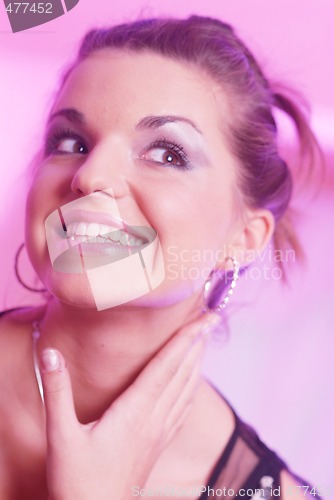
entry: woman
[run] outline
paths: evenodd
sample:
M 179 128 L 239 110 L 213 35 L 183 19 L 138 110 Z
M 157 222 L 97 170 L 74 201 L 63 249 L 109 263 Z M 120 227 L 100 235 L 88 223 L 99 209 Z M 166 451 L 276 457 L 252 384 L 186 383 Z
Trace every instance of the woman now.
M 284 462 L 259 441 L 253 430 L 240 421 L 226 401 L 200 375 L 200 363 L 206 340 L 217 326 L 236 285 L 239 274 L 273 237 L 276 246 L 294 241 L 284 218 L 292 194 L 291 171 L 278 154 L 276 125 L 272 113 L 274 106 L 286 112 L 295 122 L 302 144 L 312 150 L 316 142 L 297 106 L 271 87 L 252 55 L 229 26 L 217 20 L 193 16 L 185 20 L 151 19 L 87 33 L 76 60 L 65 74 L 48 118 L 43 147 L 38 156 L 26 208 L 26 245 L 31 262 L 50 296 L 44 308 L 8 312 L 1 320 L 1 369 L 7 380 L 1 404 L 1 499 L 128 499 L 136 496 L 192 498 L 300 498 L 317 495 L 287 469 Z M 198 258 L 182 259 L 185 252 Z

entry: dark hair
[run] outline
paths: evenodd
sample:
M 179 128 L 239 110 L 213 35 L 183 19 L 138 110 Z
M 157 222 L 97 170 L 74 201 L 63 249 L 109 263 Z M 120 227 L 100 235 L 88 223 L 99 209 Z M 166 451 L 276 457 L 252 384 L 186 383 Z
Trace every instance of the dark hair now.
M 318 146 L 315 138 L 301 109 L 291 98 L 275 90 L 265 76 L 253 55 L 236 34 L 231 26 L 215 19 L 198 16 L 192 16 L 186 19 L 155 18 L 137 21 L 106 28 L 92 30 L 87 33 L 81 44 L 77 58 L 66 72 L 61 83 L 62 87 L 74 67 L 96 50 L 107 48 L 125 49 L 136 52 L 151 51 L 175 60 L 184 61 L 200 68 L 221 85 L 229 99 L 230 113 L 231 117 L 225 128 L 228 146 L 239 164 L 238 183 L 246 203 L 249 207 L 265 208 L 271 211 L 276 221 L 274 244 L 276 249 L 292 246 L 298 256 L 302 251 L 288 218 L 285 214 L 291 197 L 292 189 L 292 175 L 286 163 L 279 155 L 277 145 L 277 128 L 273 114 L 274 107 L 283 111 L 293 120 L 298 134 L 302 152 L 312 158 Z

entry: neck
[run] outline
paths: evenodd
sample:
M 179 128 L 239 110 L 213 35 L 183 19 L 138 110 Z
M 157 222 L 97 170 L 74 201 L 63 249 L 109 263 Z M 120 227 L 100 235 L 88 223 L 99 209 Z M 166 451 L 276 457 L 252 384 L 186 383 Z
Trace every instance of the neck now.
M 162 308 L 132 308 L 124 306 L 103 311 L 75 308 L 53 299 L 49 303 L 40 324 L 41 335 L 38 347 L 39 355 L 45 347 L 56 347 L 65 358 L 71 378 L 75 407 L 79 421 L 85 423 L 97 420 L 119 395 L 125 391 L 144 367 L 166 342 L 180 327 L 198 316 L 199 309 L 194 308 L 195 300 L 191 298 L 177 304 Z

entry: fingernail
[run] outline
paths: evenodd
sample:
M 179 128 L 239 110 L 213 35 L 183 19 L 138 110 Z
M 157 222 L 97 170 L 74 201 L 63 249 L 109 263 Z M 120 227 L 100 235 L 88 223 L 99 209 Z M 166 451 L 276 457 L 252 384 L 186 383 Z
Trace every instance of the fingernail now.
M 201 330 L 201 334 L 202 336 L 206 336 L 214 332 L 216 327 L 221 321 L 221 319 L 219 315 L 215 313 L 210 313 L 210 314 L 203 326 Z
M 49 372 L 55 371 L 59 369 L 61 366 L 61 361 L 60 357 L 58 353 L 55 349 L 48 348 L 43 350 L 41 358 L 44 371 Z

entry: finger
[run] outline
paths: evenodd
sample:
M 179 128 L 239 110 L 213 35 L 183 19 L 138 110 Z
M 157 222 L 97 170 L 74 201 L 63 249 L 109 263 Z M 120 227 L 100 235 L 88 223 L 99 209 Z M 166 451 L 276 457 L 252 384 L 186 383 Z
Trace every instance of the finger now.
M 74 406 L 71 382 L 64 358 L 58 350 L 54 349 L 44 349 L 42 353 L 41 360 L 42 369 L 41 372 L 43 386 L 46 417 L 47 435 L 50 442 L 55 444 L 72 433 L 72 431 L 78 423 Z
M 158 402 L 155 409 L 154 414 L 158 420 L 161 419 L 165 422 L 166 428 L 173 426 L 181 416 L 186 407 L 190 404 L 193 399 L 196 392 L 201 375 L 205 348 L 208 339 L 202 338 L 194 345 L 185 358 L 180 368 L 176 377 L 171 381 Z
M 199 362 L 194 368 L 192 373 L 185 386 L 182 392 L 177 400 L 170 410 L 169 414 L 165 420 L 165 427 L 167 435 L 167 440 L 169 440 L 179 428 L 182 424 L 189 411 L 194 400 L 195 395 L 199 387 L 200 383 L 202 379 L 202 362 Z
M 182 366 L 186 357 L 193 348 L 200 345 L 196 343 L 201 337 L 206 335 L 220 320 L 219 316 L 212 314 L 207 314 L 196 321 L 181 328 L 156 355 L 145 368 L 136 380 L 134 384 L 138 389 L 146 389 L 146 393 L 155 401 L 160 398 L 169 383 L 177 377 L 180 369 L 182 374 Z
M 190 355 L 193 359 L 194 363 L 190 372 L 186 377 L 184 385 L 180 388 L 178 388 L 176 399 L 170 398 L 171 394 L 168 395 L 168 399 L 163 402 L 159 402 L 155 413 L 153 413 L 152 421 L 162 422 L 162 427 L 159 432 L 162 437 L 161 446 L 164 448 L 173 438 L 185 421 L 190 410 L 196 392 L 202 378 L 202 363 L 204 355 L 204 349 L 197 346 Z M 175 388 L 171 387 L 176 383 L 174 379 L 170 384 L 166 392 L 169 393 Z M 154 428 L 153 424 L 150 428 Z
M 123 403 L 133 404 L 138 411 L 144 411 L 144 415 L 153 410 L 169 383 L 176 377 L 188 351 L 199 336 L 203 335 L 210 330 L 221 321 L 220 317 L 215 314 L 206 314 L 196 321 L 181 328 L 176 333 L 148 364 L 134 382 L 122 396 Z

